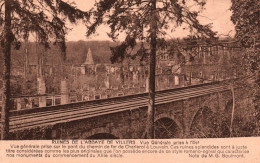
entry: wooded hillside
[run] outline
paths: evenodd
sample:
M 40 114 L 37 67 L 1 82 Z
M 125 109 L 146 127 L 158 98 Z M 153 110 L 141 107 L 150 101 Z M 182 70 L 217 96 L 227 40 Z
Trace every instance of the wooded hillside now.
M 117 43 L 112 42 L 108 41 L 81 41 L 73 42 L 71 41 L 66 43 L 67 47 L 67 63 L 76 64 L 80 64 L 84 62 L 87 53 L 89 48 L 91 49 L 95 63 L 110 63 L 111 52 L 110 49 L 111 46 L 115 46 Z M 50 64 L 60 64 L 59 50 L 57 46 L 53 45 L 51 45 L 50 49 L 49 49 L 43 54 L 47 57 L 45 57 L 45 63 Z M 13 50 L 12 53 L 12 65 L 15 67 L 23 66 L 25 62 L 25 48 L 24 44 L 22 44 L 20 49 L 18 50 Z M 43 51 L 42 47 L 36 46 L 36 43 L 31 42 L 30 41 L 28 50 L 29 64 L 37 64 L 37 56 L 36 54 L 38 50 L 38 53 Z M 0 61 L 1 63 L 2 61 L 2 56 L 1 54 Z

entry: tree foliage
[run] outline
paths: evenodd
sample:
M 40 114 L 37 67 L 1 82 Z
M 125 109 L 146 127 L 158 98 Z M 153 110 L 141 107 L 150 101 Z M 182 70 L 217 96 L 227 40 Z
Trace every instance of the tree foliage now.
M 112 62 L 121 61 L 126 57 L 131 55 L 131 51 L 136 45 L 138 41 L 145 42 L 150 42 L 150 36 L 151 32 L 150 25 L 151 21 L 153 21 L 152 14 L 152 2 L 145 0 L 102 0 L 95 3 L 95 8 L 92 9 L 92 17 L 94 21 L 91 24 L 88 28 L 87 37 L 94 33 L 99 25 L 104 24 L 109 26 L 111 30 L 107 35 L 114 40 L 116 40 L 120 34 L 125 33 L 126 35 L 125 39 L 121 45 L 111 48 L 113 55 L 111 59 Z M 188 5 L 194 4 L 197 8 L 205 6 L 205 0 L 194 0 L 193 2 L 189 2 L 185 0 L 157 0 L 156 2 L 157 7 L 155 12 L 156 16 L 157 28 L 157 44 L 158 48 L 162 47 L 166 44 L 160 44 L 160 42 L 165 42 L 165 36 L 171 31 L 173 31 L 184 24 L 188 25 L 189 29 L 194 32 L 197 37 L 214 38 L 215 34 L 210 28 L 211 26 L 210 24 L 206 25 L 201 25 L 197 18 L 201 10 L 190 10 Z M 145 51 L 143 46 L 141 46 L 140 51 Z M 147 53 L 137 53 L 140 54 L 147 55 Z
M 260 12 L 259 7 L 260 9 L 260 1 L 256 0 L 242 0 L 244 1 L 236 0 L 232 0 L 232 5 L 231 9 L 233 14 L 232 15 L 231 19 L 232 21 L 235 25 L 236 33 L 236 37 L 242 46 L 245 48 L 244 53 L 244 68 L 248 71 L 254 74 L 255 74 L 254 81 L 254 85 L 255 89 L 253 90 L 255 96 L 254 103 L 256 110 L 256 114 L 259 120 L 260 118 L 260 63 L 260 27 L 260 22 L 259 18 Z
M 260 59 L 259 55 L 260 39 L 260 19 L 259 21 L 260 10 L 259 12 L 260 2 L 257 0 L 246 0 L 242 1 L 236 0 L 232 0 L 232 5 L 231 9 L 233 13 L 232 14 L 231 21 L 235 24 L 236 33 L 236 37 L 242 46 L 246 48 L 244 55 L 245 61 L 246 59 L 245 68 L 246 68 L 252 72 L 259 71 L 259 67 L 260 67 L 259 63 Z
M 71 3 L 66 2 L 62 0 L 9 0 L 12 23 L 11 27 L 12 31 L 11 35 L 12 39 L 12 43 L 17 50 L 20 47 L 21 43 L 24 39 L 28 39 L 30 33 L 36 33 L 38 39 L 37 41 L 42 44 L 48 49 L 50 41 L 54 41 L 54 44 L 58 44 L 62 51 L 64 52 L 66 51 L 65 40 L 65 36 L 69 30 L 67 26 L 66 21 L 68 21 L 74 25 L 77 21 L 75 20 L 81 20 L 86 23 L 89 17 L 89 14 L 78 9 Z M 3 7 L 6 1 L 2 0 L 0 2 L 1 7 L 0 9 L 1 13 L 0 18 L 0 25 L 2 26 L 4 22 Z M 1 30 L 1 38 L 3 38 L 3 30 Z M 3 40 L 1 40 L 2 44 L 3 46 Z
M 197 34 L 197 36 L 214 38 L 215 33 L 210 30 L 210 25 L 201 25 L 197 18 L 200 11 L 192 10 L 190 9 L 189 5 L 200 7 L 205 6 L 205 0 L 199 0 L 189 1 L 183 0 L 106 0 L 101 0 L 95 3 L 95 6 L 92 10 L 92 17 L 93 21 L 88 28 L 87 37 L 94 33 L 99 25 L 104 24 L 108 25 L 112 31 L 107 35 L 115 41 L 121 33 L 126 34 L 125 40 L 118 46 L 111 48 L 112 53 L 111 62 L 122 62 L 127 56 L 131 56 L 132 51 L 136 46 L 138 41 L 147 43 L 150 45 L 147 49 L 145 46 L 140 46 L 140 49 L 137 54 L 139 54 L 141 59 L 145 58 L 149 53 L 149 95 L 148 110 L 146 134 L 148 138 L 154 138 L 154 121 L 155 107 L 154 109 L 155 101 L 155 84 L 156 62 L 156 53 L 159 48 L 165 49 L 167 47 L 161 42 L 165 42 L 165 37 L 168 31 L 172 31 L 183 24 L 187 24 L 190 30 Z
M 253 46 L 258 43 L 259 46 L 260 36 L 260 22 L 259 18 L 260 12 L 259 8 L 260 6 L 260 2 L 257 0 L 242 0 L 244 1 L 238 0 L 232 0 L 232 8 L 231 6 L 232 14 L 231 19 L 234 24 L 235 24 L 236 32 L 236 37 L 241 43 L 244 47 L 249 47 Z
M 244 67 L 246 70 L 254 75 L 253 80 L 249 84 L 253 86 L 254 89 L 251 90 L 254 96 L 253 102 L 255 107 L 255 115 L 258 120 L 258 129 L 259 131 L 260 109 L 260 27 L 260 22 L 259 18 L 260 12 L 259 8 L 260 6 L 260 1 L 256 0 L 242 0 L 244 1 L 236 0 L 232 0 L 232 5 L 231 9 L 233 13 L 231 19 L 235 25 L 236 33 L 236 38 L 240 43 L 243 48 L 244 46 Z

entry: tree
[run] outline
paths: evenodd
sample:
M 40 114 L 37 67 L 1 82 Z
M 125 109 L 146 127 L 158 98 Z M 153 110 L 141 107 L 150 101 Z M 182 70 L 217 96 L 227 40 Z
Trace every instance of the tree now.
M 252 84 L 255 89 L 253 89 L 254 97 L 254 104 L 256 112 L 256 116 L 260 121 L 260 54 L 260 27 L 259 29 L 260 23 L 259 17 L 260 13 L 259 9 L 260 3 L 258 0 L 242 0 L 244 1 L 236 0 L 232 0 L 232 4 L 231 8 L 232 14 L 231 20 L 235 25 L 236 33 L 235 37 L 244 49 L 243 53 L 244 65 L 245 70 L 254 75 L 254 80 Z
M 3 90 L 3 104 L 1 112 L 1 125 L 2 123 L 1 139 L 8 139 L 9 131 L 9 121 L 10 99 L 10 60 L 12 44 L 15 48 L 19 48 L 22 40 L 27 40 L 31 32 L 32 33 L 37 33 L 38 41 L 48 49 L 50 41 L 54 41 L 54 43 L 58 44 L 61 49 L 63 53 L 65 59 L 65 52 L 66 48 L 65 43 L 65 36 L 68 30 L 67 26 L 65 22 L 67 20 L 72 23 L 76 23 L 76 20 L 81 20 L 87 23 L 89 16 L 89 14 L 78 9 L 71 3 L 65 2 L 62 0 L 1 0 L 0 3 L 1 7 L 0 9 L 1 13 L 0 18 L 0 25 L 4 27 L 1 33 L 1 44 L 3 48 L 4 58 L 4 75 L 3 79 L 4 83 Z
M 132 56 L 131 51 L 136 45 L 138 41 L 143 42 L 147 42 L 150 46 L 148 50 L 142 45 L 137 54 L 141 55 L 141 57 L 149 55 L 150 60 L 149 79 L 149 93 L 148 114 L 146 130 L 146 134 L 148 138 L 154 138 L 154 116 L 155 110 L 154 106 L 155 100 L 155 80 L 156 58 L 156 53 L 159 48 L 165 49 L 167 47 L 161 42 L 166 42 L 165 37 L 168 31 L 172 31 L 177 27 L 186 24 L 190 30 L 194 32 L 196 36 L 210 38 L 214 38 L 215 33 L 210 30 L 210 25 L 201 25 L 197 18 L 199 11 L 191 11 L 188 6 L 192 4 L 194 8 L 198 7 L 202 7 L 206 4 L 204 0 L 195 0 L 192 2 L 184 0 L 127 0 L 101 0 L 95 3 L 95 7 L 91 9 L 93 21 L 88 27 L 87 37 L 95 32 L 98 26 L 104 23 L 110 26 L 111 31 L 108 35 L 114 40 L 122 33 L 126 34 L 125 40 L 118 46 L 111 48 L 113 56 L 111 58 L 112 63 L 115 62 L 122 62 L 124 58 Z

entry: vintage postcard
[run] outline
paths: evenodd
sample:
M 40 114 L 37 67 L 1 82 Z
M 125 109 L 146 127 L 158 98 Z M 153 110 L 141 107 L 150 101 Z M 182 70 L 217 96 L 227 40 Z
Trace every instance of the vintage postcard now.
M 1 40 L 0 63 L 0 106 L 1 110 L 0 121 L 0 162 L 87 162 L 134 162 L 260 162 L 260 53 L 259 9 L 260 3 L 255 0 L 101 0 L 1 0 L 0 5 L 0 22 Z

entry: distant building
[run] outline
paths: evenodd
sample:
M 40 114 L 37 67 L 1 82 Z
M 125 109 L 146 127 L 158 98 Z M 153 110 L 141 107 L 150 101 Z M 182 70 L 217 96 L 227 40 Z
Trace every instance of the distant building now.
M 91 73 L 91 72 L 95 71 L 95 65 L 92 54 L 91 50 L 89 47 L 88 51 L 85 61 L 82 65 L 81 63 L 81 74 L 84 75 L 87 73 Z

